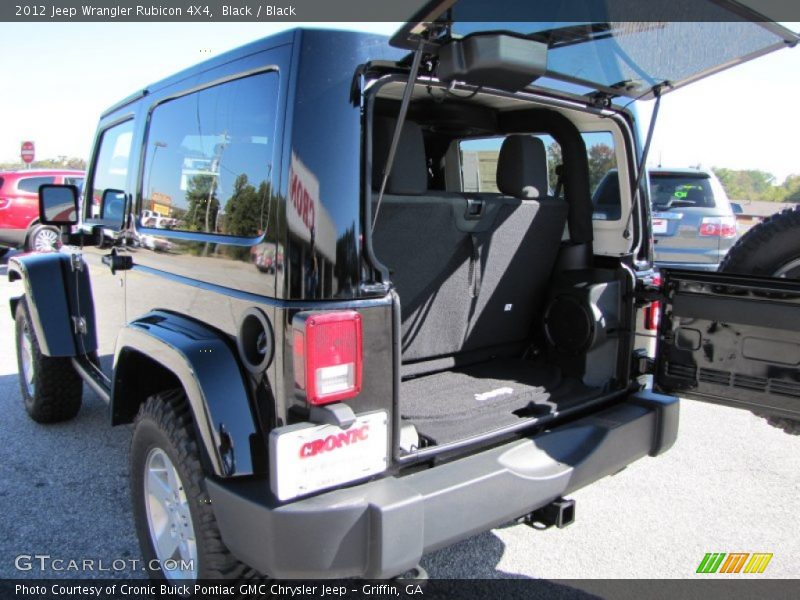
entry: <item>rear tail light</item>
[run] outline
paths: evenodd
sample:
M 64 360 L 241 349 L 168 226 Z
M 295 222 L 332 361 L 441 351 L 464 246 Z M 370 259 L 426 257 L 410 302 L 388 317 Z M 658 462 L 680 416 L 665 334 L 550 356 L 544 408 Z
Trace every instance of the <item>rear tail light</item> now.
M 660 301 L 654 301 L 645 308 L 644 323 L 645 329 L 652 331 L 657 330 L 660 318 Z M 661 276 L 657 274 L 653 276 L 652 283 L 655 287 L 660 287 L 661 283 Z
M 354 311 L 337 311 L 321 313 L 300 313 L 293 318 L 293 356 L 295 387 L 304 396 L 308 403 L 315 405 L 326 404 L 354 397 L 361 391 L 362 367 L 362 328 L 360 315 Z
M 725 238 L 732 238 L 736 236 L 737 230 L 735 217 L 704 217 L 701 222 L 699 233 L 700 236 L 709 236 Z

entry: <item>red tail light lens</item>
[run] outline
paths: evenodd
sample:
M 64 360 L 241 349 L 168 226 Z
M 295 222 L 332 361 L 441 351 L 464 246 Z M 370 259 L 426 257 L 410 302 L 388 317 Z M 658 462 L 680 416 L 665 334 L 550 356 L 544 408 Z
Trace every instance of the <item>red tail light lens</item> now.
M 699 236 L 711 236 L 725 238 L 732 238 L 736 236 L 737 230 L 735 217 L 706 217 L 702 219 L 699 231 Z
M 660 318 L 660 302 L 654 301 L 645 308 L 644 323 L 645 330 L 657 330 Z M 657 274 L 653 276 L 652 283 L 655 287 L 660 287 L 661 283 L 661 276 Z
M 307 402 L 314 405 L 326 404 L 354 397 L 360 392 L 362 373 L 362 328 L 360 315 L 354 311 L 338 311 L 325 313 L 299 313 L 293 320 L 293 356 L 295 385 L 297 390 L 304 393 Z

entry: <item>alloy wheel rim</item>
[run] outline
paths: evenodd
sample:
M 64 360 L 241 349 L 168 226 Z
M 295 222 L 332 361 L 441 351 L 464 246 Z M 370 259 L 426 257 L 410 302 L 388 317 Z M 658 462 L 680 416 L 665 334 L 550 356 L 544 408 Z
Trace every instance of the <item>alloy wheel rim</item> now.
M 800 257 L 797 258 L 786 263 L 776 270 L 773 276 L 779 278 L 783 278 L 796 279 L 800 278 Z
M 155 446 L 149 452 L 145 462 L 144 485 L 144 492 L 149 532 L 153 546 L 165 577 L 170 580 L 197 579 L 198 555 L 196 538 L 187 497 L 180 477 L 172 462 L 164 450 Z
M 39 251 L 51 251 L 57 248 L 58 234 L 54 231 L 50 229 L 41 229 L 35 235 L 33 243 L 34 250 Z
M 29 326 L 26 322 L 22 329 L 21 344 L 21 350 L 20 354 L 23 378 L 28 396 L 33 397 L 35 393 L 35 371 L 33 359 L 33 345 Z

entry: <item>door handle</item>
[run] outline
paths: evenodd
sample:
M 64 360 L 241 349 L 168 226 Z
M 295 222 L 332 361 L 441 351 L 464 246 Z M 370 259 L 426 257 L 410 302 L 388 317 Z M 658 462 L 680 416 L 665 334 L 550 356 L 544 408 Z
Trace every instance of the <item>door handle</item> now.
M 114 248 L 110 253 L 103 256 L 102 259 L 103 264 L 109 266 L 113 276 L 119 270 L 130 270 L 133 265 L 133 260 L 131 256 L 127 255 L 119 255 Z

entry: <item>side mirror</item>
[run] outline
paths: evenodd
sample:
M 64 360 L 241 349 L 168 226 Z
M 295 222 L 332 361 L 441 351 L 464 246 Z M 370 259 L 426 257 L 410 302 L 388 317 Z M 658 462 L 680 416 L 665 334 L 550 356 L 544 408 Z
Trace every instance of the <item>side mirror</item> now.
M 76 224 L 78 220 L 78 188 L 74 185 L 44 184 L 39 187 L 39 210 L 40 222 L 46 225 L 67 226 Z
M 124 223 L 126 200 L 126 195 L 123 191 L 114 189 L 105 189 L 102 195 L 101 202 L 101 212 L 100 219 L 105 222 L 108 222 L 110 226 L 116 229 L 121 228 Z
M 736 215 L 740 215 L 744 214 L 744 212 L 743 208 L 740 203 L 731 202 L 730 205 L 732 209 L 733 214 Z

